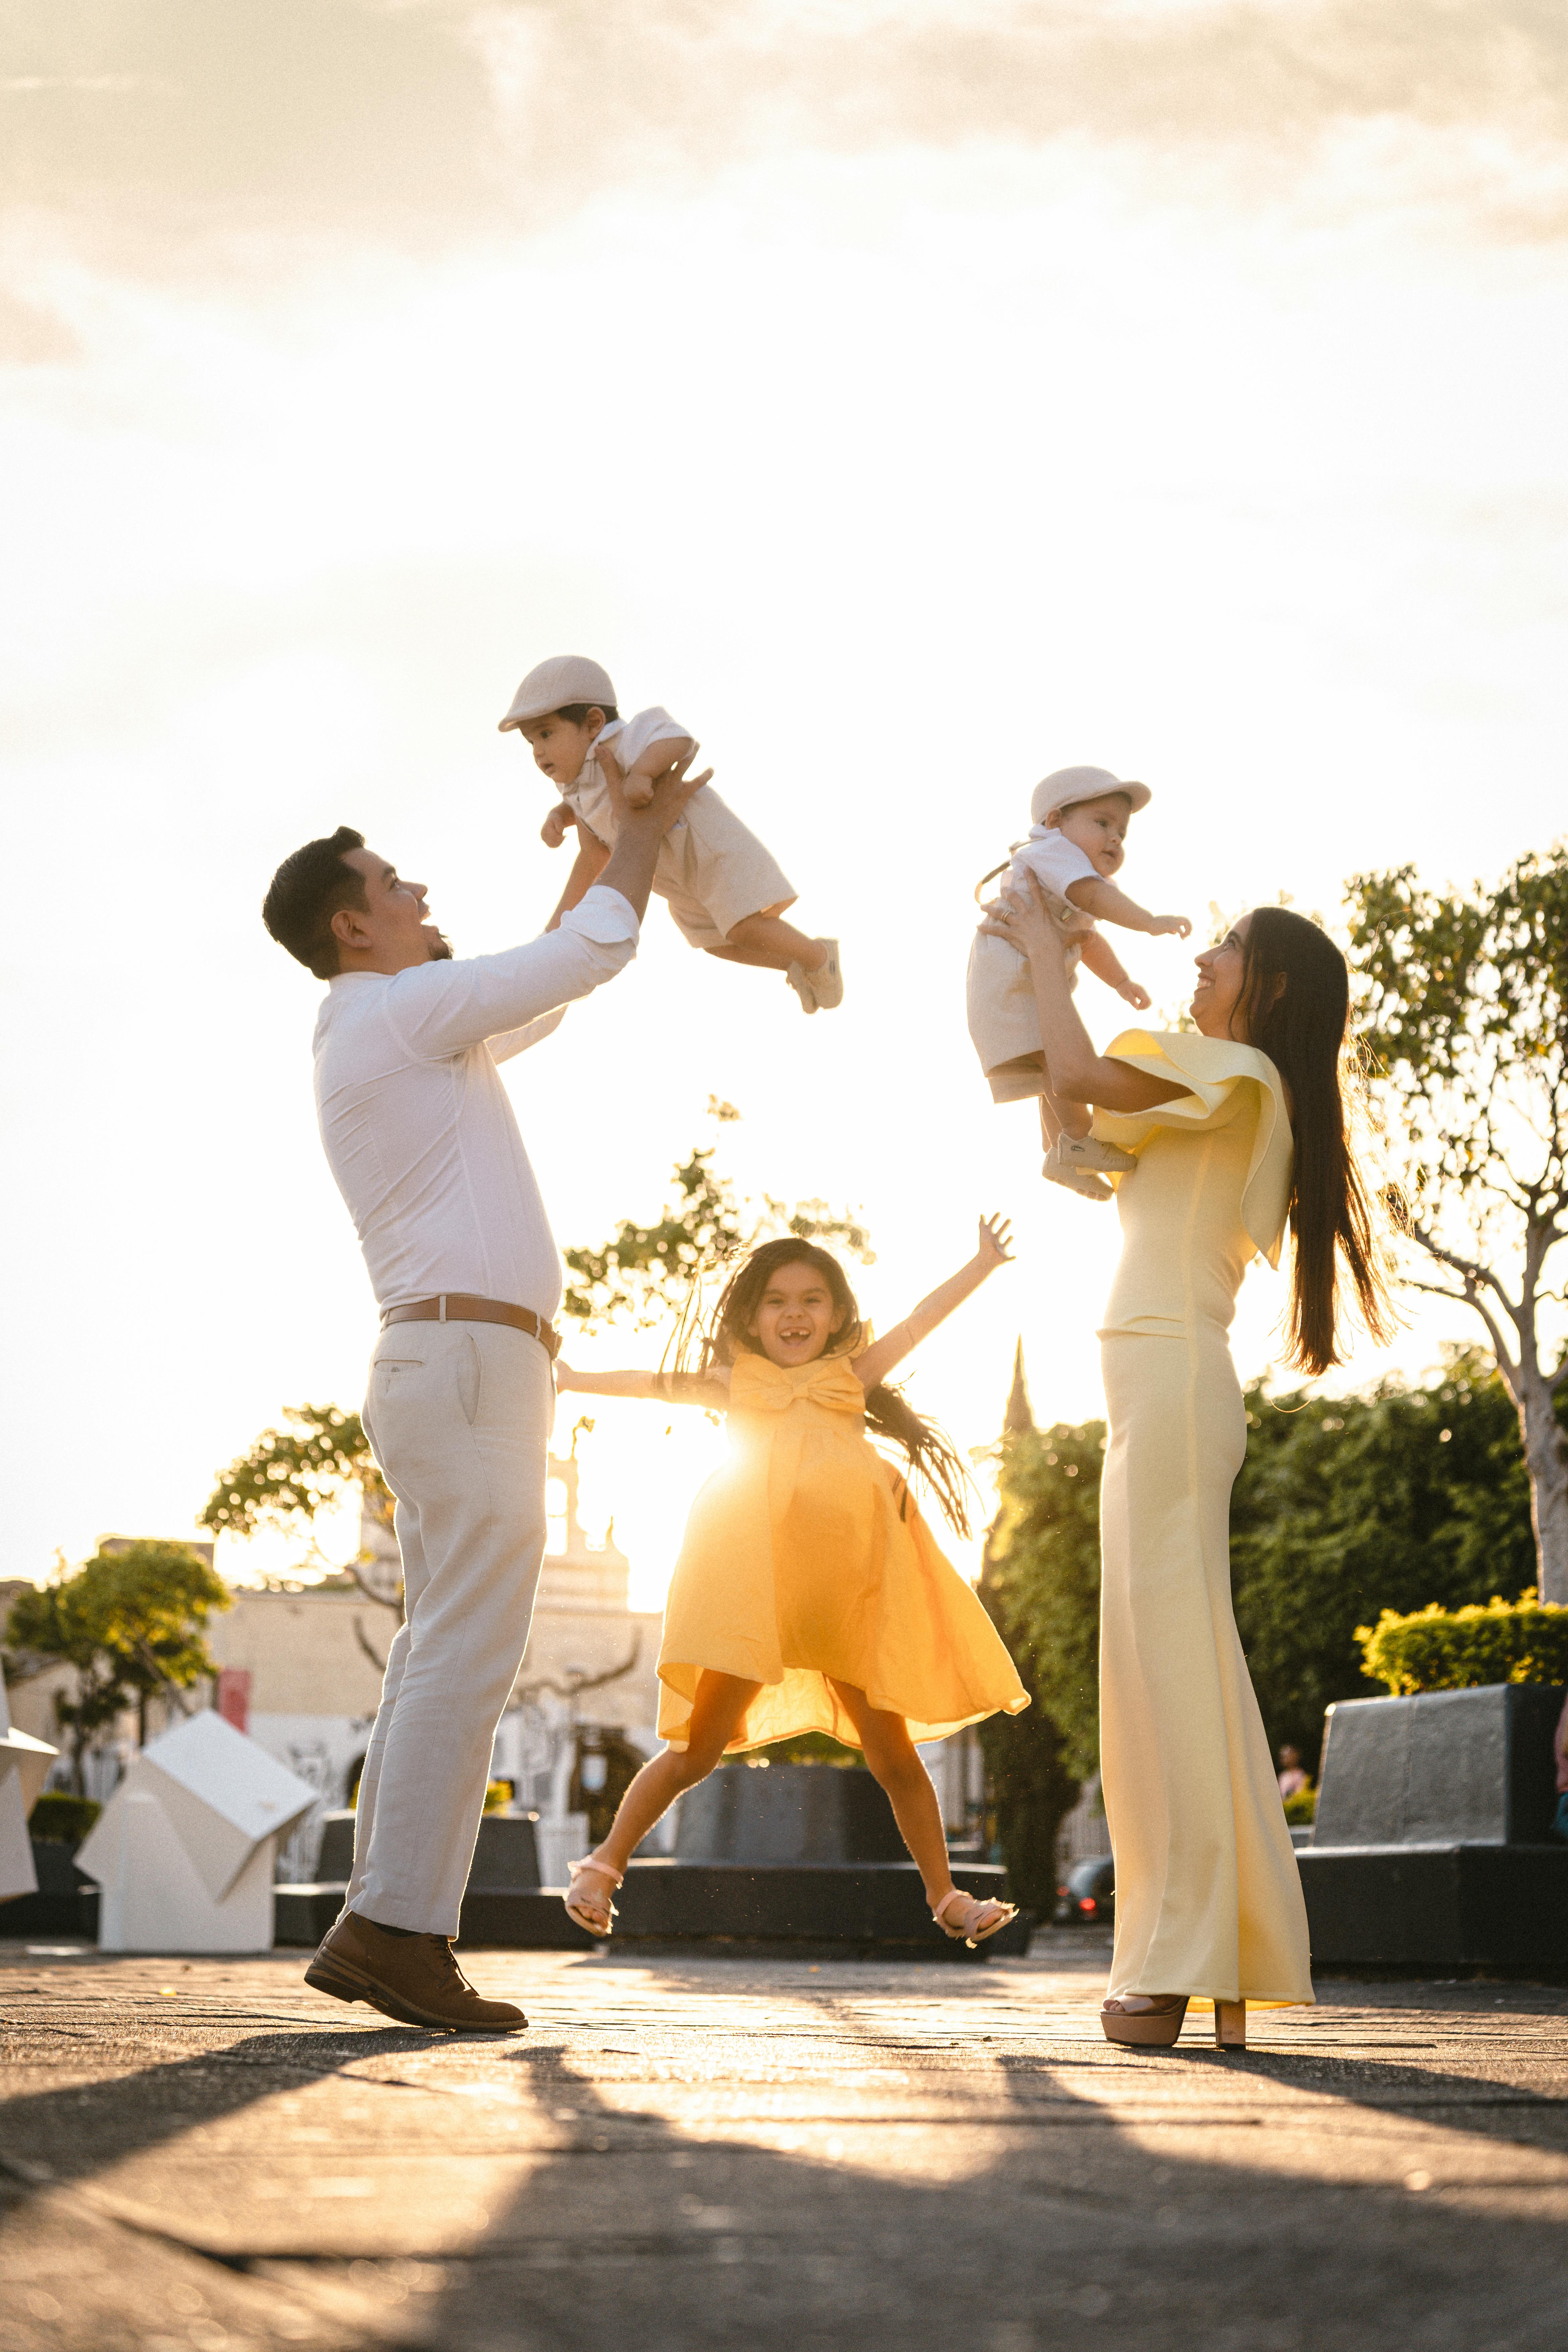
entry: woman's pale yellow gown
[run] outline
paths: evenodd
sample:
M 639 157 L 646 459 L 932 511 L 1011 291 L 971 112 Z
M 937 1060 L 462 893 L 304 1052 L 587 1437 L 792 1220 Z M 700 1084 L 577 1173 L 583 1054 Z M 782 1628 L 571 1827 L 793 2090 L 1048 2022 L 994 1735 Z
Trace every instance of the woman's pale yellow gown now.
M 1100 1335 L 1109 1429 L 1102 1492 L 1101 1781 L 1116 1868 L 1116 1932 L 1110 1992 L 1311 2002 L 1305 1906 L 1267 1740 L 1233 1616 L 1228 1545 L 1230 1492 L 1246 1451 L 1246 1412 L 1226 1337 L 1242 1276 L 1256 1252 L 1278 1264 L 1289 1198 L 1293 1150 L 1283 1090 L 1272 1062 L 1251 1047 L 1193 1034 L 1127 1031 L 1108 1049 L 1110 1057 L 1192 1090 L 1146 1114 L 1096 1114 L 1094 1134 L 1137 1154 L 1137 1169 L 1115 1179 L 1124 1244 Z
M 857 1747 L 859 1738 L 831 1685 L 834 1679 L 865 1692 L 873 1707 L 904 1716 L 915 1741 L 937 1739 L 996 1711 L 1018 1712 L 1029 1703 L 1011 1660 L 975 1594 L 939 1549 L 899 1475 L 864 1435 L 864 1390 L 843 1354 L 787 1369 L 748 1352 L 732 1366 L 728 1423 L 731 1456 L 696 1496 L 668 1595 L 660 1658 L 659 1735 L 676 1748 L 686 1747 L 699 1674 L 705 1667 L 763 1685 L 729 1745 L 730 1753 L 814 1730 Z

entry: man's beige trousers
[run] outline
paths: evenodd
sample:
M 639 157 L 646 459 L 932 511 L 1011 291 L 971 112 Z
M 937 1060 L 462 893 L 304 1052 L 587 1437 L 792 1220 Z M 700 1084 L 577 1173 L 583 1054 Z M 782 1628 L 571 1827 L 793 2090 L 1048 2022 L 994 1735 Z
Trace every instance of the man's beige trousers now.
M 344 1907 L 382 1925 L 454 1937 L 475 1844 L 499 1719 L 513 1685 L 526 1644 L 545 1538 L 545 1477 L 554 1397 L 549 1358 L 537 1339 L 509 1326 L 437 1322 L 400 1324 L 384 1331 L 373 1354 L 363 1420 L 375 1458 L 396 1500 L 395 1524 L 405 1580 L 405 1621 L 391 1644 L 381 1701 L 359 1786 L 353 1869 Z

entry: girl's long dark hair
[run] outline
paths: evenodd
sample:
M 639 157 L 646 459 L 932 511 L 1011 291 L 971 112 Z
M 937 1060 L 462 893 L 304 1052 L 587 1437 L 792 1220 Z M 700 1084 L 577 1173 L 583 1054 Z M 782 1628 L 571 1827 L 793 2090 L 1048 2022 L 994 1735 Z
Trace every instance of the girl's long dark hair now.
M 833 1302 L 834 1317 L 828 1347 L 835 1353 L 853 1352 L 863 1330 L 858 1304 L 841 1265 L 827 1251 L 801 1238 L 788 1237 L 759 1245 L 731 1275 L 716 1303 L 701 1342 L 700 1369 L 731 1365 L 739 1353 L 757 1351 L 750 1328 L 771 1279 L 784 1265 L 805 1263 L 824 1276 Z M 865 1412 L 868 1426 L 892 1440 L 904 1453 L 911 1471 L 922 1476 L 955 1532 L 965 1538 L 971 1532 L 967 1504 L 968 1473 L 955 1447 L 939 1426 L 917 1413 L 899 1391 L 880 1382 L 866 1393 Z
M 1341 1276 L 1347 1278 L 1365 1329 L 1379 1342 L 1392 1338 L 1395 1321 L 1372 1202 L 1347 1135 L 1344 1075 L 1350 977 L 1342 953 L 1319 927 L 1286 908 L 1268 907 L 1252 911 L 1244 944 L 1244 982 L 1231 1023 L 1232 1034 L 1265 1053 L 1279 1070 L 1289 1097 L 1295 1150 L 1289 1212 L 1293 1246 L 1291 1294 L 1287 1323 L 1289 1360 L 1313 1376 L 1342 1361 L 1340 1329 L 1346 1315 Z

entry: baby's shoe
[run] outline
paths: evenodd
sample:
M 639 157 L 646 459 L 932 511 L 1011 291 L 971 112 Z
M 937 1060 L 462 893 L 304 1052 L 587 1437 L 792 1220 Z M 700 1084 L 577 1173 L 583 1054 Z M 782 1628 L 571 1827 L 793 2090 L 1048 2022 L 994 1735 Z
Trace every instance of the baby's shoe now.
M 1129 1172 L 1137 1166 L 1135 1155 L 1092 1137 L 1073 1138 L 1063 1133 L 1058 1139 L 1054 1149 L 1061 1165 L 1078 1171 L 1102 1174 Z
M 1089 1199 L 1103 1202 L 1114 1198 L 1113 1191 L 1095 1171 L 1102 1169 L 1114 1173 L 1136 1167 L 1134 1157 L 1090 1138 L 1074 1139 L 1064 1135 L 1058 1138 L 1042 1162 L 1042 1175 Z
M 809 971 L 800 962 L 791 963 L 785 973 L 787 982 L 798 996 L 806 1013 L 811 1014 L 819 1009 L 833 1009 L 842 1003 L 844 991 L 837 940 L 819 941 L 828 950 L 826 961 L 815 971 Z

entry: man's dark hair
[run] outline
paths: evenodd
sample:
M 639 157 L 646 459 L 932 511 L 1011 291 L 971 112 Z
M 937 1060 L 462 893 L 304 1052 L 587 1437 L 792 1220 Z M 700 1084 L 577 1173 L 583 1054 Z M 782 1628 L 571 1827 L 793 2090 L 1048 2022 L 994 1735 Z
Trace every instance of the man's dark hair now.
M 368 908 L 363 873 L 345 862 L 344 852 L 364 847 L 364 835 L 350 827 L 341 826 L 331 835 L 310 841 L 287 857 L 277 869 L 263 902 L 262 918 L 270 935 L 319 979 L 329 980 L 340 971 L 339 943 L 331 929 L 331 918 L 342 907 Z
M 618 711 L 615 706 L 586 702 L 577 702 L 560 707 L 552 715 L 560 717 L 572 725 L 580 726 L 585 724 L 590 711 L 598 709 L 606 725 L 618 719 Z

